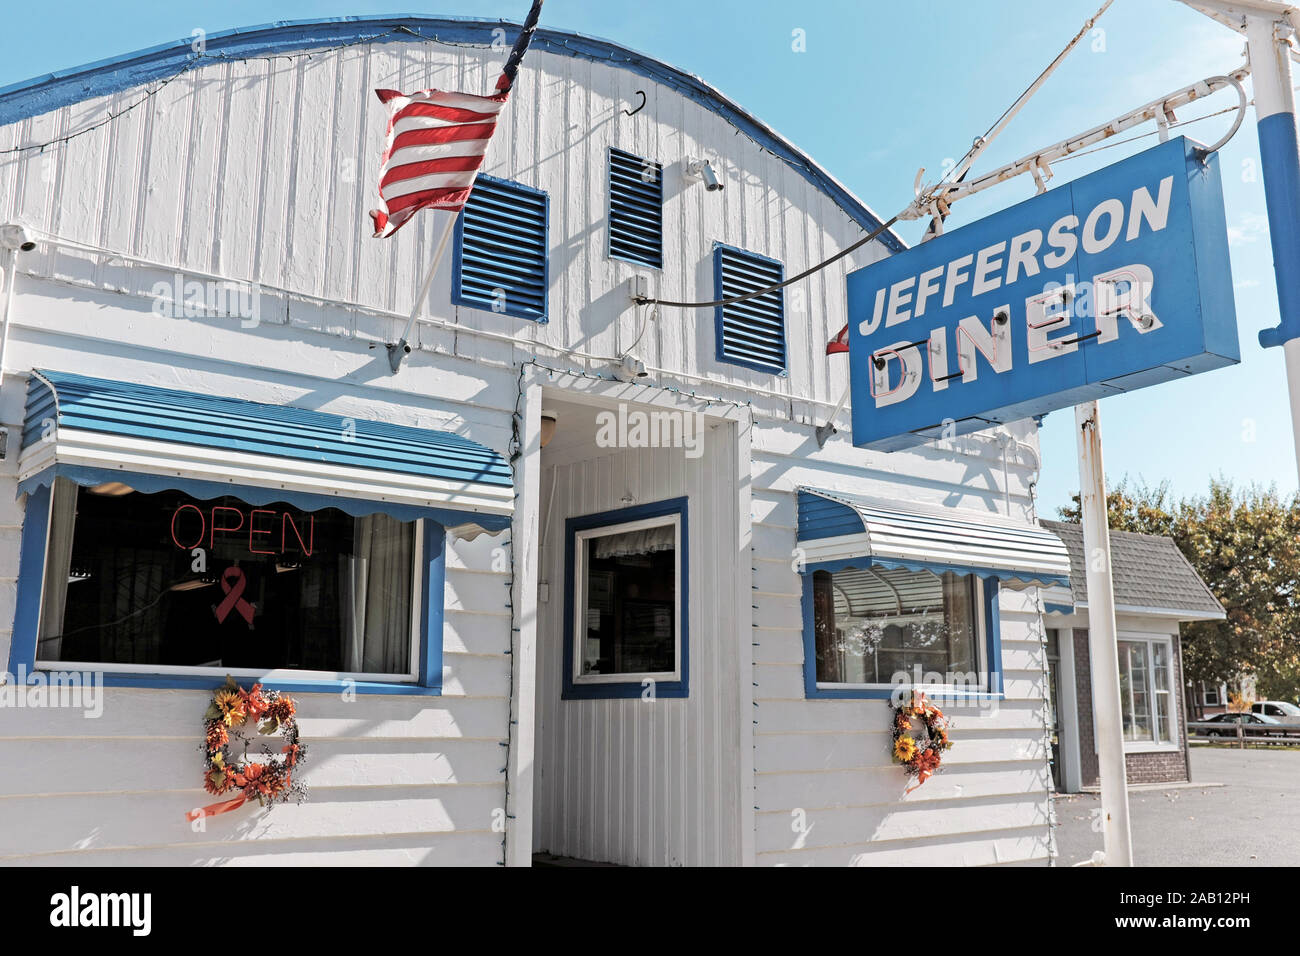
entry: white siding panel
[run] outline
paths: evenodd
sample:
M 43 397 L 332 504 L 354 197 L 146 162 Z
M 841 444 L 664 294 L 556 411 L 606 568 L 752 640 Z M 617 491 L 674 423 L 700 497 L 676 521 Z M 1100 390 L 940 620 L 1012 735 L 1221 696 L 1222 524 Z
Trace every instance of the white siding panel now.
M 542 578 L 549 584 L 549 600 L 541 606 L 538 673 L 538 775 L 536 849 L 562 855 L 632 864 L 688 865 L 736 863 L 738 850 L 737 763 L 738 721 L 735 622 L 730 605 L 718 597 L 735 593 L 734 448 L 734 430 L 723 426 L 707 432 L 705 455 L 693 460 L 674 450 L 627 450 L 548 469 L 541 500 L 552 502 L 549 517 L 543 515 L 545 534 Z M 691 602 L 689 617 L 690 693 L 687 699 L 561 701 L 564 521 L 567 517 L 612 510 L 687 495 Z
M 302 741 L 311 749 L 300 776 L 310 791 L 307 803 L 263 809 L 254 806 L 207 820 L 205 830 L 194 831 L 183 815 L 213 800 L 198 787 L 202 716 L 209 694 L 200 691 L 105 688 L 102 715 L 90 718 L 77 709 L 0 708 L 0 765 L 10 771 L 0 775 L 0 864 L 67 864 L 86 865 L 255 863 L 493 865 L 501 859 L 501 836 L 492 830 L 492 811 L 504 802 L 502 743 L 507 731 L 509 617 L 500 615 L 500 590 L 455 585 L 465 579 L 505 581 L 491 569 L 487 535 L 472 543 L 449 544 L 449 585 L 461 609 L 448 617 L 443 697 L 297 694 Z M 475 618 L 471 647 L 467 645 L 455 615 Z M 0 500 L 14 500 L 14 478 L 0 478 Z M 6 622 L 13 619 L 12 600 L 0 603 Z M 7 660 L 8 635 L 0 648 Z
M 955 745 L 945 756 L 941 772 L 909 794 L 912 783 L 890 759 L 889 710 L 883 701 L 805 700 L 800 579 L 788 556 L 796 537 L 795 487 L 801 482 L 838 481 L 839 459 L 853 454 L 839 448 L 823 457 L 834 459 L 831 472 L 808 463 L 793 429 L 759 428 L 755 440 L 754 543 L 755 641 L 757 860 L 760 864 L 803 865 L 991 864 L 1044 861 L 1048 851 L 1047 799 L 1048 781 L 1043 721 L 1041 625 L 1024 595 L 1005 591 L 1000 603 L 1006 700 L 984 706 L 949 706 Z M 949 478 L 940 463 L 921 469 L 928 482 L 895 475 L 879 482 L 893 498 L 959 493 L 968 507 L 972 494 L 958 476 L 970 467 L 955 461 Z M 845 487 L 864 488 L 862 465 L 845 468 Z M 996 509 L 999 496 L 974 497 Z M 893 464 L 898 456 L 882 456 L 882 463 Z

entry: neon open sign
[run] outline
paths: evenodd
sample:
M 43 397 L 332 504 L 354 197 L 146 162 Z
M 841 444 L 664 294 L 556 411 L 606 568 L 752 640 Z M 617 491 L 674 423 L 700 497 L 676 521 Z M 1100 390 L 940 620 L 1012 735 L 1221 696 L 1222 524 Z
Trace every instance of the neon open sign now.
M 314 546 L 315 515 L 297 516 L 288 511 L 258 508 L 243 509 L 222 505 L 201 508 L 195 504 L 186 503 L 178 506 L 172 514 L 170 525 L 171 538 L 176 547 L 187 551 L 197 548 L 214 548 L 219 536 L 226 539 L 238 534 L 241 543 L 246 540 L 248 552 L 255 554 L 283 554 L 289 551 L 311 557 Z
M 1240 361 L 1217 156 L 1205 156 L 1189 141 L 1181 137 L 848 275 L 854 443 L 889 451 L 961 434 Z

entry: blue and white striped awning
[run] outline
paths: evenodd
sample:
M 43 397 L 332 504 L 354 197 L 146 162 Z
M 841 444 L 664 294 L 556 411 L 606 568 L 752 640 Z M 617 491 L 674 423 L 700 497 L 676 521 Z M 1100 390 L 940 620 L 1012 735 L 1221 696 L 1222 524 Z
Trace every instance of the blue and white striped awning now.
M 19 464 L 20 494 L 62 475 L 86 486 L 116 480 L 144 492 L 175 488 L 204 499 L 232 493 L 254 505 L 283 500 L 311 510 L 331 506 L 355 515 L 383 512 L 405 520 L 428 516 L 462 534 L 506 528 L 514 505 L 511 467 L 499 453 L 449 432 L 339 417 L 321 412 L 42 370 L 31 373 Z
M 871 567 L 968 573 L 1000 579 L 1012 586 L 1069 584 L 1070 558 L 1059 538 L 1040 527 L 1000 517 L 913 505 L 901 506 L 844 493 L 811 488 L 798 489 L 798 539 L 806 564 L 858 560 Z

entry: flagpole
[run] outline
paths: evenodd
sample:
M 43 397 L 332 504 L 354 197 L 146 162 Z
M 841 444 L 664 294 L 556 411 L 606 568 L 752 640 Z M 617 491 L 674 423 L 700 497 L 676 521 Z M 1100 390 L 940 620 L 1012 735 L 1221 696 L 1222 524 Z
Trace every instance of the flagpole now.
M 410 352 L 409 338 L 413 333 L 416 320 L 427 299 L 428 294 L 437 269 L 444 254 L 459 214 L 459 210 L 451 212 L 448 218 L 434 256 L 415 299 L 405 330 L 397 343 L 390 343 L 386 346 L 391 369 L 394 374 L 399 370 L 404 356 Z

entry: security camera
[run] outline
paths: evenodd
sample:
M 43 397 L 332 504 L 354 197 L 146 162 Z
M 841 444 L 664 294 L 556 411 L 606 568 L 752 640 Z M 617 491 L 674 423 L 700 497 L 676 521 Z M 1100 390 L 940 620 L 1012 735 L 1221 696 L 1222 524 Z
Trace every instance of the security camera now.
M 35 249 L 36 243 L 28 229 L 20 224 L 9 223 L 0 226 L 0 247 L 8 251 L 21 251 L 26 252 Z
M 687 165 L 686 174 L 689 179 L 696 181 L 702 181 L 708 191 L 718 191 L 723 189 L 724 185 L 713 168 L 709 159 L 693 160 Z

